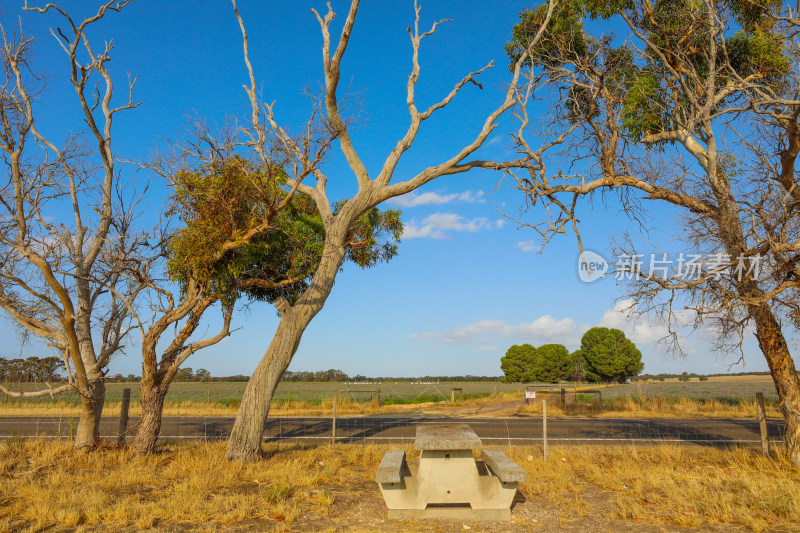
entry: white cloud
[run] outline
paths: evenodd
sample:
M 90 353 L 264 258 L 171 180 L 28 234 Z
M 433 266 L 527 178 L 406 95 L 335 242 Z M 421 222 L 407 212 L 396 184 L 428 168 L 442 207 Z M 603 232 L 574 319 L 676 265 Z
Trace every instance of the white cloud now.
M 541 249 L 537 242 L 533 240 L 523 241 L 518 242 L 516 246 L 523 252 L 527 253 L 528 252 L 537 252 Z
M 550 343 L 562 343 L 570 349 L 579 347 L 582 335 L 593 326 L 619 329 L 642 350 L 652 348 L 668 335 L 667 327 L 648 315 L 636 316 L 634 300 L 627 299 L 618 302 L 604 313 L 600 321 L 595 324 L 577 324 L 573 319 L 568 317 L 557 319 L 549 315 L 544 315 L 531 322 L 512 324 L 499 320 L 484 320 L 450 328 L 442 331 L 430 331 L 414 333 L 408 338 L 417 339 L 428 339 L 447 344 L 464 345 L 473 344 L 472 350 L 499 353 L 505 350 L 496 347 L 497 341 L 510 340 L 528 343 L 538 346 Z M 682 335 L 681 345 L 688 354 L 695 348 L 688 338 Z M 685 325 L 691 317 L 690 312 L 680 312 L 677 317 L 679 325 Z
M 468 232 L 472 233 L 488 229 L 497 229 L 503 226 L 504 221 L 500 219 L 492 222 L 483 217 L 471 219 L 467 219 L 454 213 L 436 213 L 427 217 L 420 222 L 413 220 L 404 224 L 403 239 L 420 238 L 449 239 L 450 237 L 446 232 Z
M 429 192 L 421 193 L 413 192 L 393 198 L 388 202 L 394 205 L 405 208 L 410 208 L 425 205 L 437 205 L 446 204 L 455 201 L 468 202 L 472 203 L 477 202 L 485 202 L 483 191 L 474 191 L 468 190 L 461 193 L 441 194 L 434 192 Z
M 668 330 L 666 326 L 662 324 L 651 324 L 643 320 L 648 317 L 635 318 L 634 314 L 636 310 L 633 300 L 629 299 L 625 299 L 618 302 L 610 309 L 606 311 L 598 324 L 601 327 L 614 328 L 622 330 L 628 338 L 636 344 L 653 344 L 664 338 L 668 335 Z
M 529 342 L 540 344 L 551 342 L 563 342 L 574 344 L 577 338 L 577 327 L 575 322 L 569 318 L 558 320 L 549 315 L 545 315 L 532 322 L 512 325 L 504 321 L 485 320 L 462 326 L 453 327 L 441 332 L 425 332 L 413 334 L 409 337 L 420 339 L 435 339 L 451 344 L 479 343 L 499 339 L 523 339 Z

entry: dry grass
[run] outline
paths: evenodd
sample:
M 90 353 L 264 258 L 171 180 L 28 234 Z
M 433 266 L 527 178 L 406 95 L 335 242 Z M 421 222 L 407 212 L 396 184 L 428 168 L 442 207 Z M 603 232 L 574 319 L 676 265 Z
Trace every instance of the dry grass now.
M 544 461 L 539 454 L 525 456 L 521 449 L 512 450 L 508 454 L 532 474 L 520 489 L 529 498 L 538 497 L 578 514 L 589 512 L 587 500 L 597 500 L 598 495 L 606 495 L 611 504 L 606 514 L 606 518 L 683 527 L 707 527 L 711 525 L 738 525 L 754 531 L 763 531 L 777 529 L 798 530 L 800 526 L 800 474 L 785 457 L 766 458 L 751 448 L 724 449 L 674 446 L 665 444 L 645 447 L 578 447 L 552 450 L 549 461 Z
M 224 458 L 224 443 L 175 445 L 152 457 L 136 458 L 127 449 L 103 448 L 89 454 L 74 451 L 68 442 L 10 440 L 0 445 L 0 531 L 33 531 L 68 528 L 109 530 L 158 528 L 167 530 L 248 528 L 262 530 L 312 531 L 331 527 L 337 530 L 416 529 L 416 525 L 383 523 L 384 508 L 371 478 L 386 447 L 338 444 L 334 454 L 329 447 L 268 447 L 268 459 L 257 464 L 228 463 Z M 767 459 L 750 449 L 736 448 L 728 450 L 659 445 L 638 447 L 574 447 L 551 450 L 549 462 L 534 448 L 510 447 L 505 451 L 529 472 L 528 480 L 519 487 L 526 501 L 515 506 L 517 518 L 540 508 L 556 514 L 561 524 L 576 527 L 602 522 L 611 531 L 618 525 L 645 524 L 698 527 L 730 524 L 756 531 L 783 528 L 797 531 L 800 512 L 800 474 L 782 457 Z M 357 511 L 353 501 L 369 501 L 371 512 Z M 426 529 L 438 530 L 440 525 L 426 524 Z M 410 460 L 419 456 L 411 451 Z
M 717 376 L 710 376 L 708 382 L 748 382 L 769 383 L 773 383 L 773 379 L 771 375 L 767 374 L 765 375 L 739 375 Z
M 658 395 L 650 396 L 619 396 L 608 399 L 604 398 L 601 409 L 599 401 L 585 402 L 574 402 L 569 397 L 565 408 L 560 406 L 560 395 L 554 394 L 546 397 L 548 416 L 572 416 L 606 418 L 755 418 L 757 411 L 755 400 L 743 398 L 733 402 L 729 402 L 717 399 L 708 399 L 700 400 L 690 398 Z M 541 397 L 527 405 L 522 405 L 515 414 L 519 416 L 541 416 L 542 410 Z M 766 402 L 767 416 L 778 418 L 783 416 L 776 402 Z
M 100 527 L 107 529 L 165 527 L 170 529 L 178 525 L 223 525 L 261 518 L 274 525 L 293 522 L 304 513 L 326 515 L 335 501 L 326 487 L 368 477 L 367 468 L 380 462 L 379 450 L 372 447 L 339 447 L 335 456 L 327 448 L 285 448 L 258 464 L 230 463 L 224 459 L 224 443 L 178 445 L 151 457 L 134 457 L 128 449 L 101 449 L 89 454 L 74 451 L 69 443 L 41 439 L 37 441 L 12 440 L 0 445 L 6 447 L 0 461 L 0 531 L 30 530 L 38 531 L 55 526 L 72 527 Z

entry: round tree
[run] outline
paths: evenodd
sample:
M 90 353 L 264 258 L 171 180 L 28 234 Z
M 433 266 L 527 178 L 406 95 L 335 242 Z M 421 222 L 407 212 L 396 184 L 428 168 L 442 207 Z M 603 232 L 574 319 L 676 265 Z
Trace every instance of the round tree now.
M 532 379 L 531 373 L 536 361 L 536 348 L 529 344 L 514 345 L 508 349 L 505 356 L 501 358 L 501 368 L 505 375 L 504 381 L 509 382 L 526 382 Z
M 535 350 L 536 356 L 534 362 L 532 373 L 532 377 L 535 381 L 546 382 L 556 382 L 567 379 L 573 374 L 575 367 L 573 360 L 568 351 L 562 344 L 547 344 L 540 347 Z
M 595 382 L 600 381 L 606 382 L 613 381 L 624 382 L 628 377 L 639 374 L 644 366 L 641 360 L 641 353 L 630 340 L 626 338 L 623 332 L 617 329 L 600 327 L 595 327 L 587 331 L 581 339 L 581 354 L 583 358 L 586 380 Z

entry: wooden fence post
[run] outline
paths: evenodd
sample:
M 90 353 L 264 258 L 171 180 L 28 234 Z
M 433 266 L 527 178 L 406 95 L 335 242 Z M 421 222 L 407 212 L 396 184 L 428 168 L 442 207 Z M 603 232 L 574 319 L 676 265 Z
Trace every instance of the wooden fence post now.
M 125 444 L 127 428 L 128 425 L 130 397 L 131 389 L 126 387 L 123 391 L 120 416 L 117 443 L 119 447 Z
M 763 392 L 757 392 L 756 395 L 757 410 L 760 429 L 762 452 L 765 455 L 769 455 L 769 440 L 765 406 Z
M 565 409 L 566 405 L 566 393 L 565 388 L 562 387 L 560 391 L 561 395 L 561 405 L 562 409 Z
M 377 391 L 377 403 L 379 408 L 383 407 L 382 406 L 382 392 L 381 388 L 378 388 Z
M 333 399 L 332 422 L 332 429 L 331 440 L 332 448 L 335 449 L 336 433 L 336 410 L 337 398 L 335 395 Z
M 542 420 L 543 442 L 543 456 L 546 461 L 548 455 L 547 432 L 547 413 L 546 400 L 542 400 Z

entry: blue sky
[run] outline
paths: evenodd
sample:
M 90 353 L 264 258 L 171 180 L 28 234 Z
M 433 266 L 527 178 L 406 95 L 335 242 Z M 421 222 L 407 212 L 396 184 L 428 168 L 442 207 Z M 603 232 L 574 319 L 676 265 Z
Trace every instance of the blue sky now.
M 675 359 L 653 343 L 665 333 L 656 321 L 629 322 L 614 301 L 624 293 L 612 278 L 586 284 L 578 278 L 578 253 L 574 236 L 559 236 L 540 253 L 536 233 L 502 216 L 500 211 L 533 223 L 542 213 L 521 213 L 523 199 L 500 174 L 485 171 L 435 180 L 415 194 L 392 201 L 385 207 L 402 208 L 406 232 L 395 260 L 365 271 L 346 264 L 326 305 L 307 330 L 290 370 L 341 369 L 352 375 L 499 375 L 499 359 L 511 344 L 559 342 L 575 350 L 585 329 L 599 324 L 624 329 L 643 352 L 646 372 L 724 372 L 739 354 L 713 354 L 703 331 L 685 338 L 688 359 Z M 146 160 L 153 151 L 166 148 L 166 139 L 180 141 L 188 115 L 194 114 L 213 124 L 245 112 L 248 104 L 242 85 L 246 80 L 239 29 L 228 1 L 137 1 L 120 13 L 111 13 L 91 36 L 96 42 L 114 38 L 111 67 L 118 102 L 125 97 L 126 73 L 140 76 L 134 94 L 141 107 L 118 117 L 113 134 L 115 154 L 129 160 Z M 394 175 L 397 182 L 446 159 L 476 135 L 487 113 L 500 104 L 509 75 L 503 47 L 524 3 L 472 1 L 431 1 L 422 3 L 422 28 L 441 18 L 453 18 L 422 43 L 418 106 L 423 107 L 441 99 L 462 76 L 494 60 L 495 68 L 482 74 L 483 90 L 467 86 L 451 106 L 427 123 Z M 351 136 L 369 171 L 374 174 L 408 125 L 405 92 L 411 49 L 406 27 L 413 22 L 413 1 L 364 2 L 343 65 L 342 83 L 363 98 L 366 120 Z M 303 125 L 310 109 L 303 89 L 317 91 L 321 83 L 321 36 L 311 6 L 324 13 L 324 3 L 240 0 L 239 8 L 249 32 L 251 57 L 265 102 L 275 101 L 275 118 L 290 131 Z M 77 105 L 66 79 L 66 59 L 47 29 L 62 22 L 55 16 L 20 12 L 17 2 L 3 2 L 3 22 L 8 30 L 18 24 L 36 39 L 34 71 L 47 73 L 47 87 L 37 103 L 40 130 L 55 140 L 80 128 Z M 214 375 L 249 374 L 262 356 L 278 323 L 274 309 L 265 304 L 254 304 L 236 315 L 237 332 L 223 343 L 192 356 L 185 366 L 209 369 Z M 610 238 L 632 224 L 613 202 L 596 202 L 581 215 L 585 247 L 607 256 Z M 353 193 L 355 180 L 341 157 L 334 154 L 326 165 L 332 200 Z M 483 158 L 503 159 L 513 156 L 506 134 L 512 124 L 506 119 L 478 155 Z M 675 226 L 670 212 L 658 206 L 649 216 L 668 252 L 681 252 L 680 244 L 668 241 Z M 9 356 L 38 354 L 42 349 L 35 342 L 21 346 L 13 328 L 5 322 L 0 349 Z M 111 373 L 140 373 L 136 342 L 111 362 Z M 767 370 L 753 340 L 746 343 L 746 368 L 736 366 L 730 371 Z M 168 190 L 154 178 L 147 209 L 164 211 Z M 68 6 L 77 19 L 96 10 L 97 2 L 79 1 Z M 149 177 L 127 165 L 123 174 L 141 182 Z M 333 1 L 341 25 L 349 4 Z M 207 326 L 211 332 L 218 321 L 213 316 Z

